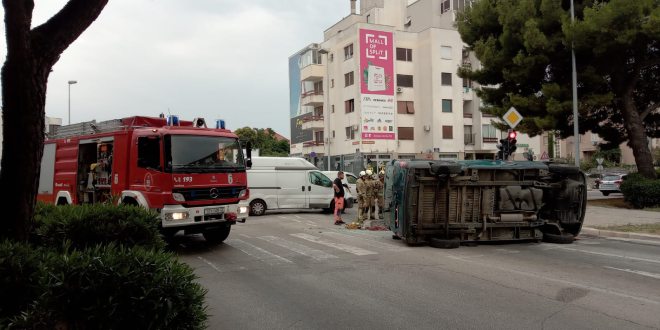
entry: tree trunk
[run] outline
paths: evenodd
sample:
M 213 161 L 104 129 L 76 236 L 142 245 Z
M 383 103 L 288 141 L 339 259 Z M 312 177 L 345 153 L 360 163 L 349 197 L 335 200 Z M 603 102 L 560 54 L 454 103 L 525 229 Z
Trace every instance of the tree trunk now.
M 0 228 L 0 237 L 10 237 L 20 240 L 27 240 L 35 205 L 40 171 L 40 164 L 43 152 L 45 112 L 45 100 L 47 81 L 49 70 L 40 69 L 31 58 L 25 60 L 7 61 L 2 69 L 3 129 L 4 138 L 3 143 L 0 183 L 1 195 L 3 207 L 3 215 L 5 222 Z
M 628 134 L 629 140 L 628 144 L 632 149 L 637 167 L 638 172 L 647 178 L 656 179 L 656 173 L 653 166 L 653 158 L 649 146 L 648 139 L 643 121 L 638 111 L 634 101 L 632 92 L 628 92 L 623 95 L 623 111 L 625 126 Z

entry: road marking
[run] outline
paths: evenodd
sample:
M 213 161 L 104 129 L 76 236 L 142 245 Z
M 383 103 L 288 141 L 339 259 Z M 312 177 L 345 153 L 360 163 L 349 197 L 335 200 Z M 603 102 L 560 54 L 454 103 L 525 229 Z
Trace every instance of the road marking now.
M 660 279 L 660 274 L 653 273 L 641 271 L 638 271 L 630 269 L 623 269 L 612 267 L 607 266 L 603 268 L 609 269 L 631 273 L 639 275 L 653 278 L 658 279 Z
M 588 285 L 561 279 L 551 278 L 540 274 L 522 271 L 491 265 L 486 265 L 483 260 L 475 261 L 453 255 L 447 256 L 452 259 L 495 269 L 499 270 L 503 272 L 508 272 L 532 278 L 546 280 L 544 281 L 559 283 L 563 285 L 567 285 L 611 295 L 634 300 L 645 303 L 656 305 L 660 305 L 660 301 L 653 300 L 641 297 L 630 295 L 616 291 Z
M 202 257 L 198 256 L 197 258 L 201 261 L 203 262 L 213 269 L 220 273 L 223 273 L 231 271 L 240 270 L 246 270 L 248 269 L 242 266 L 232 267 L 235 269 L 223 269 L 218 266 L 210 261 Z
M 302 255 L 307 256 L 317 261 L 323 261 L 329 259 L 337 258 L 337 256 L 332 255 L 328 253 L 294 242 L 283 239 L 279 237 L 271 236 L 258 237 L 258 238 L 292 251 Z
M 578 249 L 563 247 L 558 247 L 555 249 L 559 249 L 584 253 L 589 254 L 603 256 L 621 258 L 630 260 L 647 262 L 660 264 L 660 260 L 643 258 L 634 257 L 614 254 L 599 252 L 582 250 Z
M 363 235 L 355 235 L 348 232 L 341 233 L 332 231 L 334 232 L 323 232 L 323 235 L 347 239 L 352 240 L 350 241 L 358 240 L 362 243 L 371 247 L 373 247 L 379 250 L 384 250 L 396 252 L 399 251 L 410 250 L 410 248 L 404 245 L 399 245 L 389 244 L 377 241 L 367 237 Z
M 330 247 L 346 252 L 356 255 L 362 256 L 367 255 L 373 255 L 378 253 L 375 252 L 348 245 L 339 243 L 335 243 L 323 240 L 320 238 L 315 236 L 302 233 L 296 234 L 289 234 L 292 236 L 322 245 Z
M 275 254 L 274 254 L 254 245 L 239 239 L 233 239 L 225 241 L 227 244 L 238 249 L 246 254 L 266 263 L 270 265 L 279 265 L 288 263 L 292 263 L 292 261 Z

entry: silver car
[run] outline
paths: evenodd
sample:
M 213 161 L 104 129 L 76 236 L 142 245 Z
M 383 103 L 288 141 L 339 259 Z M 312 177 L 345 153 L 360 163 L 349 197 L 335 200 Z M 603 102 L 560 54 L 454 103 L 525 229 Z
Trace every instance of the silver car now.
M 621 193 L 620 186 L 624 179 L 627 174 L 607 174 L 601 179 L 599 183 L 598 188 L 603 195 L 607 196 L 612 193 Z

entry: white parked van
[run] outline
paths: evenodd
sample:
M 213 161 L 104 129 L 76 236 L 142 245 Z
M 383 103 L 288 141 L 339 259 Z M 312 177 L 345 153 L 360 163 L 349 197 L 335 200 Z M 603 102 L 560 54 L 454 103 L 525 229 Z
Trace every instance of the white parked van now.
M 334 190 L 332 186 L 332 180 L 325 175 L 309 162 L 301 158 L 277 157 L 253 157 L 252 162 L 252 168 L 247 171 L 250 196 L 249 200 L 250 214 L 256 216 L 264 214 L 266 210 L 289 209 L 323 209 L 330 212 L 334 211 Z M 352 196 L 346 191 L 346 201 L 352 201 Z M 352 203 L 347 202 L 346 208 L 351 208 Z
M 345 176 L 343 183 L 347 185 L 352 196 L 351 201 L 356 203 L 355 198 L 357 197 L 357 193 L 356 192 L 357 190 L 356 186 L 358 178 L 355 174 L 348 172 L 344 172 Z M 327 177 L 334 181 L 335 177 L 336 179 L 339 171 L 322 171 Z M 347 199 L 348 201 L 348 198 L 344 198 Z

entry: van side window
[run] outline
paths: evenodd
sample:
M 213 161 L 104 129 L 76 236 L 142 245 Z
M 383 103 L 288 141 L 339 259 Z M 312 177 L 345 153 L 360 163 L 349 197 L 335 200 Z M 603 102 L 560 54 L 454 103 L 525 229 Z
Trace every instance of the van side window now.
M 350 175 L 346 175 L 346 178 L 349 184 L 355 184 L 357 183 L 357 179 L 354 177 Z
M 146 168 L 160 170 L 160 137 L 150 136 L 152 137 L 138 137 L 138 153 L 137 166 L 141 168 Z
M 332 187 L 332 181 L 331 181 L 324 175 L 318 172 L 311 172 L 310 171 L 309 176 L 310 183 L 319 186 L 328 187 Z

